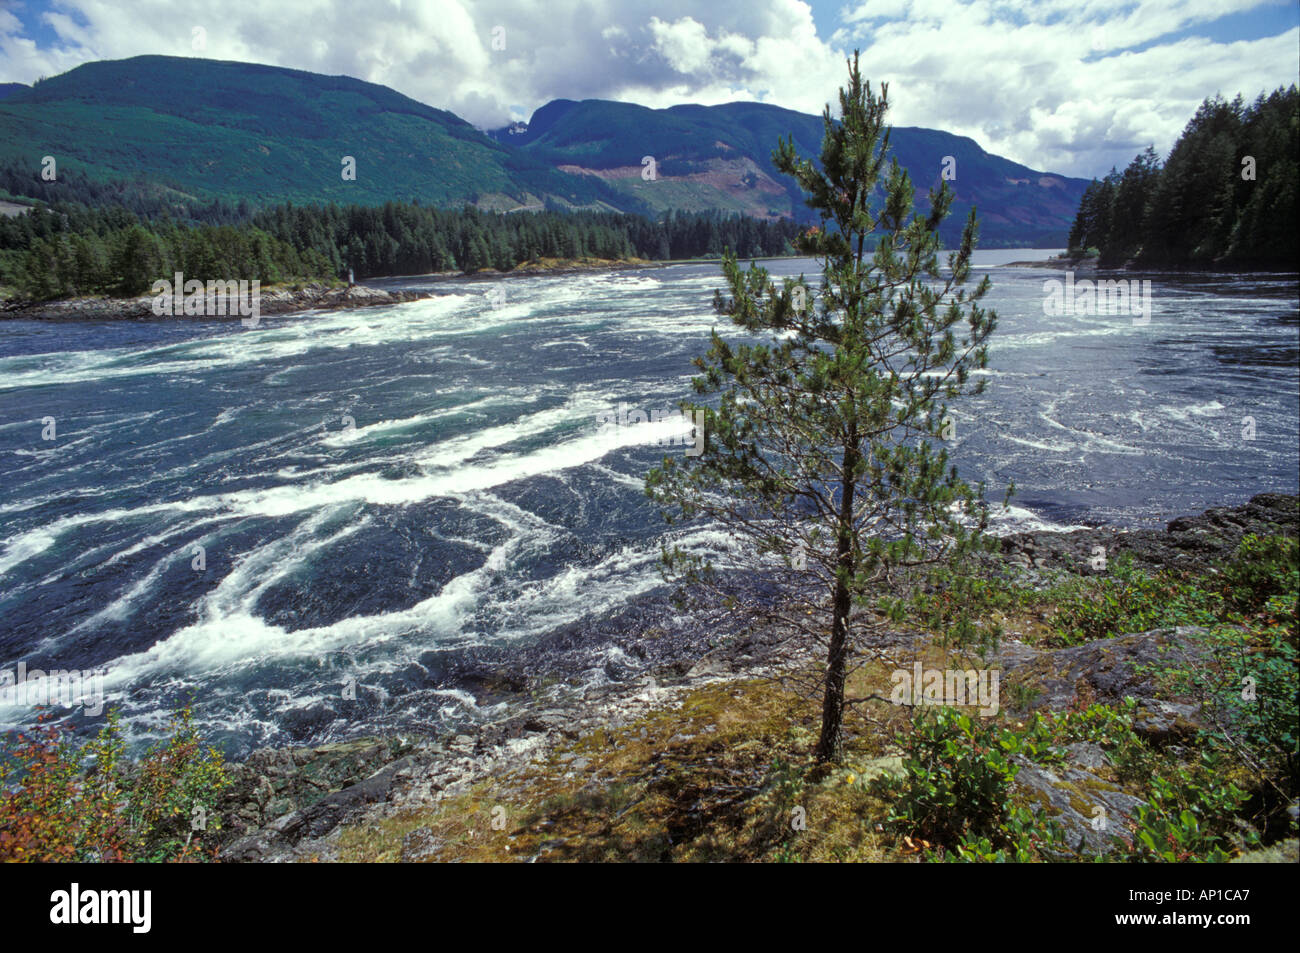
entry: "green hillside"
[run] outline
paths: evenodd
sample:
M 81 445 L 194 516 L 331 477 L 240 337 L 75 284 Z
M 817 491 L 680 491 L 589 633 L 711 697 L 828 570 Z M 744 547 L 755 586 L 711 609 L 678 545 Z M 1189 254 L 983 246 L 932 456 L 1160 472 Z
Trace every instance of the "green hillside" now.
M 598 181 L 564 175 L 545 164 L 496 143 L 453 114 L 424 105 L 383 86 L 352 79 L 251 64 L 144 55 L 127 60 L 90 63 L 0 99 L 0 164 L 16 163 L 38 171 L 43 156 L 54 155 L 60 170 L 78 171 L 94 182 L 145 180 L 153 186 L 173 190 L 178 199 L 241 198 L 258 205 L 276 201 L 380 203 L 389 200 L 417 200 L 426 204 L 449 205 L 472 201 L 487 207 L 510 208 L 552 201 L 565 205 L 630 209 L 632 205 Z M 342 179 L 343 156 L 356 158 L 356 180 Z
M 579 102 L 557 100 L 537 110 L 525 131 L 496 133 L 498 140 L 567 171 L 584 171 L 656 208 L 722 208 L 762 216 L 807 214 L 797 188 L 776 173 L 769 157 L 779 137 L 792 137 L 800 153 L 815 157 L 819 153 L 823 130 L 822 118 L 760 103 L 734 103 L 710 107 L 685 105 L 656 110 L 632 104 L 595 100 Z M 1087 181 L 1037 171 L 987 152 L 971 139 L 917 127 L 894 127 L 891 142 L 893 153 L 912 175 L 922 202 L 930 186 L 937 186 L 945 156 L 956 159 L 955 212 L 949 221 L 955 233 L 972 203 L 978 205 L 984 245 L 1029 243 L 1063 245 Z M 643 156 L 655 157 L 658 177 L 650 182 L 640 175 Z

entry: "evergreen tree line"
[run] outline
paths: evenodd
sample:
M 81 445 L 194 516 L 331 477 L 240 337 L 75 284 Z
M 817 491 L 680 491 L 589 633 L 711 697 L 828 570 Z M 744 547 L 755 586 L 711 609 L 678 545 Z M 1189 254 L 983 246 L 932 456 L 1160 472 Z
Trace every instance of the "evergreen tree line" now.
M 1294 84 L 1246 105 L 1239 94 L 1231 103 L 1218 96 L 1203 101 L 1162 165 L 1150 146 L 1121 173 L 1113 169 L 1102 181 L 1094 180 L 1084 194 L 1069 237 L 1070 250 L 1077 255 L 1096 249 L 1101 266 L 1114 267 L 1130 262 L 1140 266 L 1207 266 L 1296 268 L 1300 247 L 1295 223 L 1300 209 L 1297 179 L 1300 174 L 1300 94 Z
M 51 211 L 39 207 L 24 215 L 0 220 L 0 283 L 13 287 L 23 296 L 40 300 L 86 294 L 132 296 L 146 293 L 157 278 L 171 278 L 177 272 L 198 280 L 255 278 L 267 283 L 299 277 L 323 277 L 331 274 L 329 260 L 312 249 L 301 252 L 257 227 L 224 225 L 183 225 L 170 221 L 146 223 L 121 207 L 103 210 L 57 208 Z
M 789 220 L 767 221 L 715 212 L 688 213 L 670 212 L 658 222 L 632 214 L 612 212 L 537 212 L 502 214 L 473 209 L 445 210 L 392 202 L 379 207 L 282 205 L 253 215 L 252 225 L 300 249 L 314 249 L 337 264 L 339 274 L 352 267 L 357 278 L 456 270 L 473 272 L 487 267 L 505 271 L 530 260 L 579 258 L 664 260 L 718 256 L 727 248 L 746 258 L 789 254 L 800 228 Z
M 668 213 L 660 222 L 625 213 L 553 211 L 503 214 L 481 211 L 469 206 L 455 211 L 391 202 L 379 207 L 281 205 L 257 211 L 221 200 L 184 210 L 186 220 L 177 220 L 168 209 L 155 216 L 141 215 L 120 204 L 100 207 L 64 202 L 0 221 L 0 281 L 27 297 L 42 299 L 86 294 L 137 295 L 148 291 L 153 281 L 182 271 L 187 279 L 256 279 L 265 282 L 346 277 L 350 270 L 357 279 L 491 268 L 507 271 L 525 262 L 546 258 L 667 259 L 719 256 L 728 248 L 745 257 L 788 254 L 799 227 L 788 220 L 770 222 L 715 213 Z

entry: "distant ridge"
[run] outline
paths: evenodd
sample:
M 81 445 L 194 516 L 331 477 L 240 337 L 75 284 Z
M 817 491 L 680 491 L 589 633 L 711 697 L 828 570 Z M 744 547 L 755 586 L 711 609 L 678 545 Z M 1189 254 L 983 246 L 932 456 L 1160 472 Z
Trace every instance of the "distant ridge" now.
M 809 215 L 797 187 L 774 169 L 770 158 L 778 138 L 792 137 L 801 155 L 818 156 L 824 127 L 821 118 L 766 104 L 740 102 L 714 106 L 682 105 L 661 109 L 601 100 L 556 100 L 538 109 L 528 124 L 494 131 L 497 140 L 572 173 L 597 178 L 661 211 L 671 207 L 690 209 L 720 208 L 763 217 Z M 938 187 L 945 156 L 954 159 L 956 208 L 946 227 L 956 237 L 972 203 L 979 207 L 984 244 L 1031 244 L 1063 246 L 1088 180 L 1041 172 L 987 152 L 970 138 L 918 127 L 893 127 L 891 152 L 911 174 L 922 204 L 930 187 Z M 641 173 L 646 155 L 655 158 L 656 180 L 648 181 Z

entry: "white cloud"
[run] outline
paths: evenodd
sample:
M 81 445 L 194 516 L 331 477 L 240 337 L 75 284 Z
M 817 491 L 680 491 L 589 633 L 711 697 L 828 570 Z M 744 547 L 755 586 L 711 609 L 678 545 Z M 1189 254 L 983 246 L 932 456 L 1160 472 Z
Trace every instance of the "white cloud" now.
M 977 0 L 892 0 L 887 5 L 868 0 L 847 10 L 844 26 L 831 38 L 838 44 L 863 48 L 864 73 L 891 82 L 892 120 L 898 124 L 928 126 L 970 136 L 989 150 L 1035 167 L 1087 176 L 1103 173 L 1111 164 L 1122 167 L 1149 143 L 1165 154 L 1203 98 L 1218 92 L 1230 97 L 1240 91 L 1249 99 L 1260 91 L 1297 81 L 1298 30 L 1259 40 L 1222 43 L 1196 37 L 1159 43 L 1171 33 L 1266 5 L 1262 0 L 1164 0 L 1135 3 L 1131 0 L 1045 0 L 1015 4 Z M 882 23 L 870 18 L 883 7 L 901 7 L 905 18 Z
M 682 73 L 691 73 L 704 69 L 709 63 L 716 46 L 710 41 L 702 24 L 690 17 L 686 17 L 671 24 L 663 22 L 657 17 L 650 17 L 649 28 L 654 40 L 654 47 L 675 71 Z

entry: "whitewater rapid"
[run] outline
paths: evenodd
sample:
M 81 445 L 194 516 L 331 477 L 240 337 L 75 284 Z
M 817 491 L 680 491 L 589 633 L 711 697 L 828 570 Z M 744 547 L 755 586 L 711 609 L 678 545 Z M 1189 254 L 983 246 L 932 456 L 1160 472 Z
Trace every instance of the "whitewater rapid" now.
M 436 731 L 482 715 L 497 702 L 458 675 L 473 652 L 505 653 L 665 596 L 658 558 L 664 541 L 719 553 L 728 542 L 708 526 L 668 530 L 644 497 L 642 477 L 664 453 L 683 453 L 679 420 L 602 429 L 601 416 L 622 405 L 651 415 L 691 397 L 692 362 L 719 323 L 709 304 L 720 279 L 715 266 L 695 265 L 652 270 L 510 279 L 489 299 L 482 281 L 439 282 L 435 297 L 395 306 L 264 319 L 256 329 L 235 322 L 7 323 L 0 365 L 0 670 L 17 665 L 101 671 L 108 696 L 137 733 L 148 734 L 179 701 L 192 701 L 202 726 L 231 746 L 336 738 L 407 725 Z M 957 430 L 949 448 L 969 479 L 987 481 L 991 500 L 1013 479 L 1022 492 L 998 518 L 1000 531 L 1156 521 L 1267 490 L 1295 491 L 1296 304 L 1294 282 L 1221 276 L 1216 282 L 1157 275 L 1150 325 L 1104 316 L 1048 317 L 1042 309 L 1042 271 L 998 268 L 988 304 L 1000 312 L 985 396 L 952 408 Z M 20 705 L 0 706 L 0 723 L 27 724 L 34 713 Z M 779 274 L 814 273 L 812 262 L 780 262 Z M 1240 438 L 1246 416 L 1256 428 L 1249 444 Z

